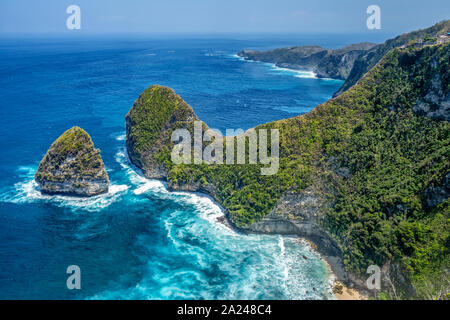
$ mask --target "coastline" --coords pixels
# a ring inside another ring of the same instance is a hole
[[[337,300],[368,300],[368,295],[357,289],[343,283],[333,269],[336,268],[336,261],[332,261],[329,257],[320,252],[316,243],[309,239],[302,237],[297,234],[291,234],[301,241],[308,243],[311,249],[315,251],[326,266],[330,273],[329,282],[330,290]],[[258,232],[242,229],[235,227],[229,219],[225,209],[222,206],[213,196],[203,192],[192,192],[192,193],[209,198],[221,209],[223,216],[217,217],[216,221],[233,231],[245,234],[251,233],[260,234],[285,235],[285,234],[273,232]]]
[[[333,288],[333,292],[337,299],[338,300],[368,300],[368,297],[367,297],[356,290],[348,287],[340,283],[339,281],[335,280]]]
[[[303,237],[295,233],[286,234],[281,232],[259,232],[252,230],[239,228],[232,223],[228,215],[226,210],[216,198],[202,187],[201,190],[194,191],[189,188],[183,188],[177,189],[181,186],[168,185],[166,179],[162,179],[148,178],[136,171],[135,173],[150,181],[160,181],[169,193],[189,194],[208,199],[220,210],[220,214],[211,215],[204,218],[213,224],[217,223],[220,226],[240,235],[247,235],[254,234],[280,236],[285,236],[295,238],[300,250],[301,245],[309,247],[313,252],[317,254],[318,259],[324,264],[329,273],[327,280],[327,291],[331,300],[366,300],[367,298],[364,294],[349,286],[342,284],[338,277],[331,266],[340,263],[332,260],[327,261],[328,256],[324,255],[318,248],[317,244],[305,237]],[[338,291],[336,288],[343,288]]]
[[[216,188],[212,183],[201,184],[197,181],[168,181],[168,173],[165,167],[152,157],[157,150],[152,150],[152,154],[144,155],[133,148],[133,140],[129,136],[132,116],[137,117],[142,117],[142,101],[140,97],[127,114],[126,121],[127,138],[126,149],[128,161],[135,167],[148,179],[162,180],[166,183],[168,191],[178,191],[202,194],[213,199],[219,206],[225,217],[220,219],[223,225],[225,221],[227,226],[244,234],[256,234],[289,235],[308,240],[314,244],[313,248],[329,265],[336,279],[350,288],[355,288],[362,292],[366,292],[365,280],[345,270],[341,248],[337,242],[317,221],[317,215],[325,204],[325,199],[322,199],[320,190],[315,190],[314,186],[299,193],[288,193],[281,198],[271,212],[265,215],[262,219],[247,226],[238,227],[231,220],[229,214],[222,204],[218,196]],[[174,97],[169,99],[172,104],[179,99],[184,102],[184,109],[187,115],[183,117],[175,113],[171,116],[180,121],[186,118],[187,120],[198,119],[190,106],[185,103],[172,89],[156,85],[149,88],[142,94],[158,95],[162,91]],[[169,127],[164,127],[160,137],[165,139],[165,132],[171,130],[170,126],[174,121],[165,120]],[[149,163],[142,170],[141,156]],[[293,214],[294,220],[288,217]],[[145,110],[144,114],[149,110]]]
[[[309,243],[313,250],[317,252],[328,269],[330,273],[330,285],[331,289],[337,300],[368,300],[369,296],[365,293],[357,289],[346,284],[339,280],[339,278],[334,271],[332,266],[331,261],[327,260],[327,256],[325,256],[320,252],[315,243],[310,240],[302,238],[299,235],[299,238],[304,240]]]
[[[261,63],[259,64],[265,65],[273,69],[274,71],[295,73],[294,77],[301,78],[312,79],[316,79],[328,81],[338,81],[344,83],[345,80],[327,77],[322,76],[316,73],[312,70],[307,70],[304,68],[296,68],[295,66],[281,65],[271,62],[266,62],[258,60],[249,59],[242,57],[237,54],[230,55],[241,61],[256,63]]]

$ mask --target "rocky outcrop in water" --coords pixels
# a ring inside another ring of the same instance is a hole
[[[417,275],[428,277],[427,269],[415,266],[411,257],[427,252],[427,258],[420,261],[436,269],[438,277],[444,270],[446,257],[434,257],[435,247],[444,252],[448,237],[444,215],[448,211],[447,180],[442,185],[442,178],[449,172],[444,149],[448,144],[445,133],[448,129],[448,121],[435,121],[412,112],[418,100],[437,100],[428,93],[444,98],[448,93],[447,78],[449,46],[443,44],[421,47],[405,47],[392,50],[348,92],[317,107],[308,114],[256,127],[280,129],[281,143],[280,169],[275,177],[263,177],[257,166],[201,164],[175,164],[169,161],[173,144],[170,138],[174,128],[192,128],[192,122],[197,119],[191,108],[169,88],[154,86],[144,92],[127,115],[127,148],[131,161],[149,177],[166,179],[170,189],[206,192],[222,205],[231,224],[246,232],[292,234],[311,240],[329,263],[340,280],[364,289],[367,266],[380,266],[383,278],[382,291],[392,296],[414,297],[418,289],[418,296],[424,296],[423,287],[435,287],[434,278],[417,279]],[[413,236],[419,230],[427,230],[433,242]],[[437,73],[441,82],[432,79]]]
[[[35,180],[40,185],[41,192],[49,194],[59,194],[75,196],[93,196],[108,192],[109,184],[109,179],[103,162],[99,150],[94,148],[94,145],[88,133],[82,129],[75,126],[64,133],[52,144],[42,160],[35,175]]]

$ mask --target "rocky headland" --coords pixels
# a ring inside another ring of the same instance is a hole
[[[450,41],[448,34],[450,30],[450,20],[445,20],[428,28],[403,34],[379,44],[369,43],[368,42],[350,45],[340,49],[331,50],[323,48],[319,46],[297,46],[264,51],[247,50],[247,48],[237,53],[242,58],[249,60],[273,63],[277,66],[287,68],[314,72],[319,77],[345,80],[344,85],[333,95],[336,97],[347,90],[354,85],[391,50],[398,47],[411,46],[419,46],[426,43],[431,44],[438,42],[446,42]],[[430,109],[425,105],[420,105],[418,109],[425,109],[425,112]]]
[[[332,50],[323,48],[319,46],[300,46],[283,48],[267,51],[242,50],[237,55],[247,60],[259,61],[263,62],[272,63],[279,67],[301,70],[313,71],[318,77],[325,78],[331,78],[345,80],[349,75],[355,61],[362,53],[375,46],[375,43],[365,43],[353,44],[340,49]]]
[[[448,233],[445,220],[448,210],[447,178],[450,166],[444,155],[449,149],[448,137],[441,134],[450,130],[445,115],[447,111],[449,46],[444,44],[417,48],[409,47],[393,49],[353,87],[344,94],[321,105],[304,115],[255,127],[280,129],[280,170],[275,176],[260,176],[260,165],[172,164],[170,157],[172,147],[171,134],[175,128],[186,128],[192,132],[193,122],[198,119],[191,107],[170,89],[162,86],[152,86],[144,91],[126,116],[127,150],[130,160],[149,178],[165,179],[172,190],[197,191],[210,195],[223,207],[230,224],[244,232],[294,234],[311,241],[328,262],[339,281],[369,294],[365,282],[368,265],[379,265],[382,272],[382,291],[392,297],[432,296],[436,279],[444,275],[449,257],[445,250]],[[422,238],[410,237],[420,230],[426,230]]]

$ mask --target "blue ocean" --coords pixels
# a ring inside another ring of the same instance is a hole
[[[349,38],[277,37],[151,37],[137,36],[133,37],[47,38],[6,38],[0,40],[0,299],[334,299],[330,286],[331,273],[325,263],[309,244],[299,238],[274,235],[246,235],[235,232],[216,220],[224,214],[217,204],[205,195],[168,191],[163,181],[145,179],[130,166],[125,151],[125,115],[143,90],[153,84],[170,86],[193,107],[198,116],[214,129],[247,129],[256,125],[305,113],[326,100],[342,85],[342,81],[316,78],[311,72],[285,70],[266,63],[244,61],[235,55],[241,48],[268,49],[290,45],[316,44],[331,47],[343,46],[355,41]],[[100,150],[111,181],[109,194],[87,199],[41,195],[33,178],[40,161],[52,142],[66,130],[75,125],[85,128]],[[66,285],[68,265],[78,265],[81,271],[81,290],[69,290]]]

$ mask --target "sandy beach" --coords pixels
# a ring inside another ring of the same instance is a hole
[[[335,280],[333,286],[333,292],[338,300],[367,300],[368,298],[357,291],[357,290],[350,288],[347,287],[337,280]]]

